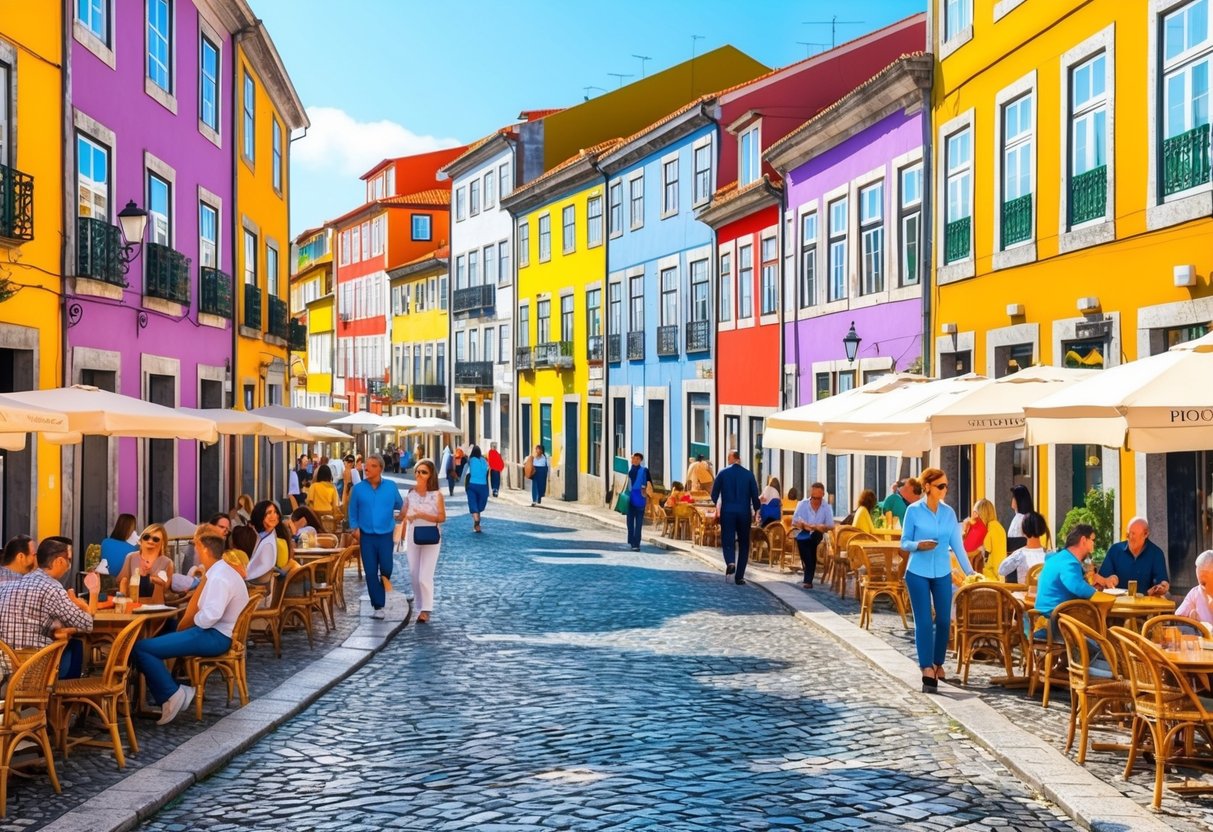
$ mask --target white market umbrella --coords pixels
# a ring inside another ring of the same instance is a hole
[[[407,430],[416,426],[420,420],[416,417],[404,414],[400,414],[386,418],[382,424],[383,428]]]
[[[12,451],[20,451],[26,446],[26,434],[30,432],[47,433],[68,431],[69,425],[66,414],[41,407],[29,405],[0,394],[0,448]]]
[[[68,433],[48,434],[46,438],[63,443],[77,442],[82,435],[96,435],[158,439],[196,440],[211,443],[216,441],[219,434],[214,421],[185,413],[178,410],[85,385],[5,394],[21,403],[60,412],[66,415]]]
[[[220,435],[265,437],[274,443],[289,440],[312,441],[309,429],[302,424],[259,414],[254,412],[223,409],[202,409],[180,408],[181,412],[209,419],[215,422]]]
[[[336,441],[353,441],[354,437],[335,428],[320,426],[308,427],[308,431],[313,441],[321,441],[325,442]]]
[[[879,396],[907,385],[926,383],[929,379],[921,375],[901,373],[892,373],[878,378],[859,387],[836,395],[770,415],[766,418],[763,439],[764,448],[788,450],[811,454],[819,453],[822,448],[824,426],[845,413],[863,406],[871,401],[872,397]]]
[[[1094,372],[1093,376],[1025,408],[1029,444],[1095,444],[1137,452],[1154,453],[1213,450],[1213,333],[1178,345],[1163,353]]]
[[[341,417],[330,420],[329,425],[369,427],[378,427],[383,425],[385,420],[383,416],[366,411],[359,411]]]
[[[413,427],[408,428],[403,432],[411,434],[423,434],[430,435],[453,434],[463,435],[463,430],[449,420],[436,417],[419,417]]]
[[[1024,408],[1094,375],[1099,371],[1048,366],[1034,366],[975,387],[950,403],[941,401],[929,418],[932,441],[935,447],[1016,441],[1025,437]]]
[[[327,426],[333,418],[340,415],[340,411],[326,410],[317,410],[305,408],[289,407],[281,405],[269,405],[249,411],[254,414],[293,422],[309,427]]]

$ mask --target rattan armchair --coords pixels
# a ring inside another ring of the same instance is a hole
[[[897,553],[890,548],[869,550],[853,537],[849,547],[848,559],[856,574],[856,579],[861,605],[859,627],[869,629],[875,599],[881,596],[889,597],[901,618],[904,627],[908,628],[906,613],[909,606],[909,600],[904,581],[905,558],[898,558]]]
[[[1132,693],[1130,683],[1122,674],[1116,648],[1106,635],[1078,620],[1063,614],[1057,619],[1067,654],[1071,707],[1065,751],[1069,752],[1073,744],[1077,728],[1079,734],[1078,765],[1084,765],[1088,746],[1089,729],[1093,724],[1116,725],[1130,716]],[[1091,645],[1096,646],[1108,665],[1108,671],[1093,667]]]
[[[1033,698],[1038,684],[1043,686],[1042,707],[1047,709],[1050,699],[1050,692],[1053,685],[1068,686],[1069,674],[1064,668],[1065,648],[1055,621],[1059,615],[1069,615],[1101,633],[1106,630],[1105,610],[1089,600],[1075,599],[1058,605],[1047,618],[1034,608],[1025,613],[1030,660],[1028,670],[1029,679],[1028,696]],[[1036,632],[1043,627],[1045,634],[1043,638],[1036,636]]]
[[[195,689],[195,712],[197,721],[201,721],[206,682],[212,673],[219,672],[226,684],[227,702],[229,708],[234,691],[238,694],[241,707],[248,705],[249,697],[247,679],[247,645],[251,624],[260,602],[260,596],[251,596],[235,622],[229,650],[222,654],[209,657],[191,656],[185,658],[185,666],[191,684]]]
[[[56,639],[52,644],[39,650],[23,660],[10,677],[0,714],[0,818],[6,817],[7,808],[7,789],[12,759],[19,743],[26,740],[35,742],[44,754],[48,777],[56,794],[62,793],[55,767],[48,728],[48,711],[51,692],[57,680],[61,655],[67,644],[66,640]]]

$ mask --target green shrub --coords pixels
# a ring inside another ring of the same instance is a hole
[[[1058,534],[1058,545],[1063,545],[1070,529],[1079,524],[1089,524],[1096,530],[1096,547],[1092,558],[1096,565],[1101,563],[1105,554],[1114,541],[1115,529],[1114,524],[1115,494],[1114,489],[1103,491],[1091,488],[1085,496],[1085,506],[1071,508],[1067,513]]]

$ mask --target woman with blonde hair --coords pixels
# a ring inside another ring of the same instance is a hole
[[[165,590],[170,587],[174,570],[173,561],[165,554],[168,537],[164,524],[154,523],[145,528],[140,536],[138,549],[128,555],[117,577],[117,591],[127,592],[133,574],[137,576],[139,583],[138,598],[131,599],[140,602],[163,603]]]
[[[415,466],[416,485],[405,498],[401,511],[400,536],[404,543],[415,602],[418,610],[417,623],[427,623],[432,612],[434,595],[434,576],[441,543],[441,526],[446,520],[445,504],[438,478],[438,469],[431,459],[422,459]]]
[[[980,499],[973,506],[972,518],[980,519],[986,530],[979,548],[984,554],[983,576],[989,580],[1000,580],[999,567],[1007,556],[1007,534],[997,517],[993,503],[987,499]]]
[[[254,503],[252,497],[247,494],[241,494],[237,499],[234,513],[239,519],[242,524],[248,524],[254,507]]]

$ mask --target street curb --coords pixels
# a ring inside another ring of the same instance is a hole
[[[945,684],[940,686],[941,695],[922,695],[924,699],[952,720],[971,738],[1032,789],[1041,794],[1082,827],[1097,832],[1168,832],[1172,828],[1156,813],[1130,799],[1071,760],[1039,737],[1020,728],[976,694]],[[875,635],[834,612],[788,582],[774,579],[774,574],[763,567],[750,566],[747,581],[763,589],[792,612],[793,616],[915,692],[919,690],[921,674],[916,662]],[[650,534],[645,541],[662,549],[688,556],[723,574],[723,561],[680,541],[673,541]],[[606,526],[623,529],[626,525],[592,506],[554,503],[551,510],[588,517]]]
[[[393,593],[401,601],[386,607],[390,615],[402,601],[406,609],[403,618],[395,620],[365,620],[343,641],[273,689],[231,713],[158,760],[131,773],[127,777],[42,827],[43,832],[126,832],[138,826],[192,786],[224,767],[227,763],[318,700],[324,694],[358,670],[394,638],[412,619],[412,602],[399,593]]]

